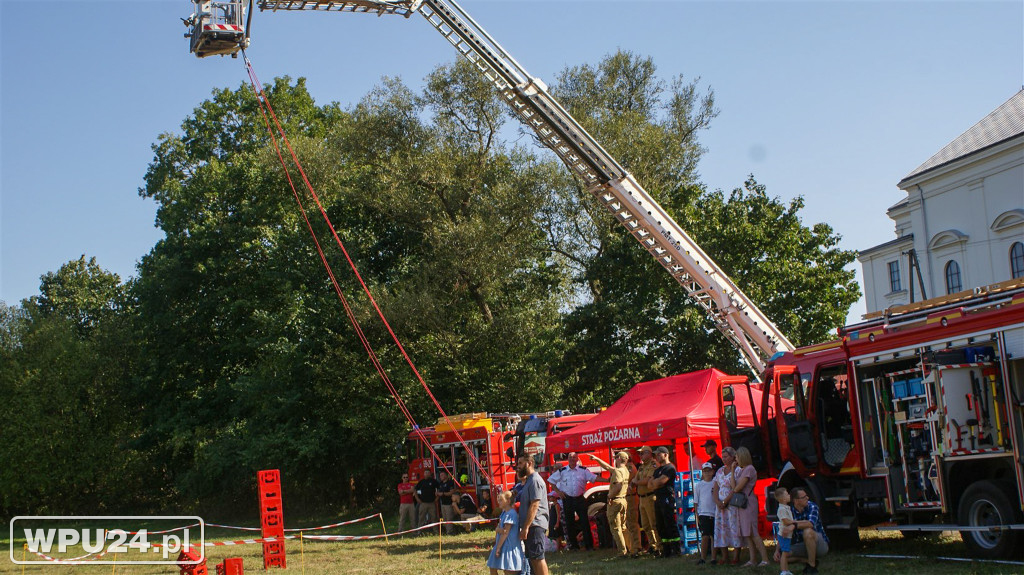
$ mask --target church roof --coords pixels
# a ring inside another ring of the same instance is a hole
[[[1020,135],[1024,132],[1024,88],[969,129],[963,133],[906,176],[899,183],[900,187],[908,180],[919,175]]]

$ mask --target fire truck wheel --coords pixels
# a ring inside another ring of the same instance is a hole
[[[982,527],[994,525],[1009,525],[1015,523],[1017,519],[1011,497],[1003,486],[995,482],[986,480],[971,484],[966,490],[959,504],[957,517],[960,525],[971,527]],[[1011,530],[999,531],[961,531],[961,536],[970,554],[980,558],[995,559],[1013,558],[1019,552],[1017,548],[1018,532]]]

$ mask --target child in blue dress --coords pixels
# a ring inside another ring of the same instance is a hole
[[[498,575],[498,571],[504,571],[507,575],[516,574],[523,570],[524,558],[519,533],[519,520],[517,511],[513,507],[513,492],[505,491],[498,495],[497,501],[501,512],[496,529],[495,545],[488,556],[487,562],[491,575]]]

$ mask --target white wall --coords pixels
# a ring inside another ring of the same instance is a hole
[[[928,297],[946,295],[945,268],[948,261],[956,260],[960,267],[962,290],[1011,279],[1009,252],[1014,241],[1024,241],[1024,133],[1012,140],[975,153],[943,167],[907,180],[900,187],[907,195],[907,204],[890,210],[889,214],[897,229],[914,235],[913,246],[919,257]],[[868,312],[881,310],[891,305],[910,302],[908,293],[901,301],[897,294],[890,294],[887,263],[908,246],[882,249],[872,248],[860,259],[864,270],[864,286]],[[909,267],[906,256],[901,256],[901,271],[904,291],[909,289]],[[1007,224],[1000,229],[992,229],[1001,215]],[[923,299],[915,285],[915,300]]]

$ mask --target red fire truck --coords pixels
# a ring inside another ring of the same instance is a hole
[[[460,491],[473,495],[477,503],[486,503],[490,509],[497,494],[515,484],[515,466],[514,457],[516,430],[520,420],[533,414],[511,414],[469,413],[449,416],[450,424],[442,418],[432,427],[410,432],[406,441],[406,455],[409,473],[422,478],[424,470],[433,470],[435,479],[440,471],[447,470],[460,485]],[[441,460],[436,459],[427,447],[427,442]],[[482,470],[473,463],[473,456],[480,462]],[[456,435],[457,431],[462,441]]]
[[[855,536],[857,527],[895,519],[906,531],[935,519],[958,523],[970,548],[981,555],[1004,556],[1013,551],[1020,532],[1010,528],[1021,522],[1021,406],[1022,308],[1021,291],[1000,287],[964,295],[961,300],[916,304],[844,329],[837,341],[798,350],[630,174],[549,94],[543,82],[532,76],[453,0],[351,0],[339,3],[327,0],[257,0],[260,10],[298,10],[404,16],[419,14],[489,79],[514,113],[560,159],[583,186],[673,278],[739,352],[767,388],[758,406],[740,384],[721,387],[723,407],[736,410],[745,397],[758,412],[751,426],[722,417],[722,433],[735,445],[747,445],[755,455],[762,474],[782,474],[782,482],[807,481],[833,529]],[[468,480],[479,493],[489,493],[509,476],[499,469],[510,436],[491,437],[502,422],[483,416],[479,424],[465,425],[488,470],[479,477],[466,465]],[[249,27],[225,47],[223,30],[207,27],[207,12],[230,9],[229,2],[195,0],[191,49],[198,57],[236,52],[248,43]],[[458,441],[447,437],[430,441],[450,446],[453,465],[462,455],[454,448]],[[434,436],[454,431],[437,427]],[[235,16],[229,24],[239,26],[242,18]]]
[[[823,521],[837,539],[856,538],[860,527],[878,525],[910,535],[930,531],[959,530],[970,552],[978,556],[1002,558],[1020,554],[1023,525],[1024,473],[1021,461],[1024,440],[1024,280],[1015,280],[893,309],[841,330],[839,339],[774,357],[763,377],[771,392],[762,396],[753,425],[736,425],[724,420],[722,433],[734,444],[750,448],[763,475],[779,477],[782,485],[806,484],[822,508]],[[722,387],[723,403],[751,402],[741,384]]]

